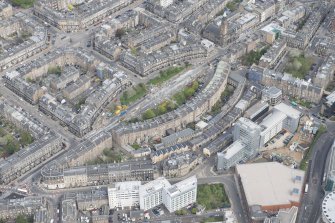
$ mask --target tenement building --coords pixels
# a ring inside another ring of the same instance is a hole
[[[19,215],[33,215],[40,211],[42,209],[46,207],[47,203],[46,204],[46,200],[44,197],[32,196],[28,196],[26,197],[15,199],[1,199],[0,202],[0,218],[2,219],[15,218]]]
[[[41,57],[21,66],[15,70],[6,72],[3,78],[8,88],[32,104],[38,104],[41,111],[57,120],[63,125],[67,126],[70,132],[80,137],[91,131],[91,127],[96,119],[112,97],[117,94],[125,83],[121,76],[115,75],[118,71],[115,69],[111,72],[107,73],[106,77],[102,79],[102,84],[96,87],[93,91],[87,92],[91,86],[92,79],[95,71],[98,67],[99,63],[89,52],[83,49],[67,48],[59,48],[51,52],[46,53]],[[73,108],[63,103],[67,100],[73,100],[84,92],[89,93],[81,107],[81,111],[74,112]],[[61,74],[59,77],[53,73],[55,68],[60,70]],[[36,82],[42,80],[45,85],[42,87]],[[65,100],[57,100],[61,96]]]
[[[288,47],[292,47],[300,49],[304,49],[308,44],[310,40],[311,40],[318,29],[321,23],[327,14],[328,13],[328,9],[326,7],[322,6],[317,9],[312,11],[307,20],[302,28],[302,29],[297,32],[289,30],[288,31],[283,33],[283,37],[286,39]]]
[[[39,0],[34,4],[34,8],[33,10],[34,14],[50,24],[62,30],[70,32],[77,31],[84,29],[101,21],[106,17],[110,16],[114,13],[119,11],[133,2],[132,0],[122,0],[118,1],[106,0],[99,1],[98,5],[95,1],[88,2],[81,0],[59,0],[53,1],[43,0]],[[67,9],[70,7],[72,9],[72,13],[67,13]]]
[[[7,12],[1,11],[1,9],[4,3],[0,3],[0,37],[2,38],[2,44],[0,55],[0,72],[11,67],[42,51],[48,47],[47,32],[44,26],[43,26],[35,20],[27,15],[22,13],[18,13],[13,16],[9,17],[12,13],[9,11]],[[15,42],[13,44],[13,36],[17,37]],[[4,17],[1,20],[1,15]]]
[[[286,73],[282,73],[271,70],[265,69],[262,75],[262,84],[269,86],[274,86],[279,89],[281,89],[283,94],[294,97],[299,99],[303,99],[310,102],[317,103],[321,100],[323,92],[323,88],[318,87],[311,83],[301,79],[295,78],[291,75]]]
[[[125,51],[120,54],[120,61],[123,66],[143,76],[146,76],[151,73],[173,65],[179,63],[202,59],[207,58],[208,54],[207,50],[203,46],[195,44],[182,46],[184,45],[174,44],[176,45],[172,45],[164,47],[159,51],[155,51],[151,53],[140,53],[135,56],[129,51]]]
[[[130,181],[147,181],[152,180],[157,176],[154,165],[150,162],[146,161],[137,162],[139,161],[130,161],[126,162],[111,164],[105,164],[95,165],[81,166],[66,168],[65,169],[56,163],[51,164],[41,170],[44,188],[45,187],[48,189],[67,188],[71,187],[86,186],[91,186],[103,184],[111,184],[115,182]]]
[[[146,121],[129,124],[120,124],[112,130],[113,136],[113,140],[116,144],[121,145],[130,144],[136,142],[136,140],[143,140],[147,137],[159,136],[161,137],[166,135],[166,130],[169,129],[179,130],[182,126],[195,121],[199,117],[212,108],[212,107],[219,99],[226,86],[230,70],[230,64],[223,61],[218,63],[214,76],[208,84],[196,97],[194,97],[174,111],[169,112],[165,114]]]
[[[15,153],[6,159],[0,160],[0,184],[7,184],[25,173],[34,167],[38,166],[50,157],[62,150],[64,147],[62,138],[55,133],[51,132],[37,140],[32,144],[28,146],[28,148],[23,149]]]

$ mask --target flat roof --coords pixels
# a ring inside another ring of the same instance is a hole
[[[180,194],[182,194],[193,189],[197,187],[197,179],[195,175],[192,176],[186,179],[175,184],[166,190],[172,196],[176,196]]]
[[[291,204],[293,202],[299,203],[302,191],[303,183],[305,175],[304,171],[290,168],[282,164],[275,162],[263,162],[265,163],[242,164],[236,166],[236,172],[240,175],[247,202],[249,206],[258,205],[263,206],[267,206]]]
[[[279,122],[285,119],[287,116],[286,114],[280,111],[276,110],[274,110],[274,111],[264,118],[262,122],[259,125],[264,128],[263,131],[265,131],[269,129],[271,129]]]
[[[234,142],[228,147],[223,151],[224,157],[226,159],[230,159],[232,157],[244,148],[246,146],[239,140],[238,140]]]
[[[301,112],[291,106],[288,105],[284,103],[279,103],[281,104],[276,105],[274,108],[285,114],[290,117],[298,119],[300,118]]]
[[[120,191],[126,191],[139,190],[139,188],[141,185],[141,181],[126,181],[124,182],[118,182],[113,185],[110,187],[108,187],[108,193],[111,193],[109,192],[115,190]]]
[[[330,107],[335,101],[335,91],[334,91],[326,97],[327,103]]]
[[[171,185],[168,180],[163,177],[160,177],[156,179],[147,183],[148,184],[141,185],[139,189],[140,196],[147,196],[155,192],[163,189],[164,188],[170,187]]]
[[[249,108],[245,113],[245,117],[247,118],[251,118],[251,120],[254,116],[255,115],[259,114],[260,112],[268,107],[269,107],[268,103],[264,101],[260,101],[258,102],[254,105]]]
[[[282,94],[282,90],[274,86],[269,86],[271,87],[265,88],[263,89],[263,93],[270,94],[268,95],[274,96],[278,96]]]
[[[260,127],[261,126],[256,123],[247,118],[244,117],[240,117],[236,123],[237,124],[241,125],[242,127],[242,124],[245,129],[254,130],[262,128]]]
[[[281,32],[285,30],[286,29],[282,27],[278,24],[274,22],[271,23],[267,25],[260,29],[265,32],[269,32],[276,33],[280,31]]]
[[[196,128],[197,127],[201,129],[203,129],[207,127],[209,125],[207,123],[201,120],[202,121],[200,121],[196,124]]]

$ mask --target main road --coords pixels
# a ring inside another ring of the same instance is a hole
[[[335,122],[326,121],[327,128],[327,132],[321,135],[320,137],[314,145],[312,158],[311,159],[311,167],[306,174],[310,175],[309,176],[308,181],[308,192],[304,194],[299,211],[297,221],[299,223],[313,223],[318,222],[319,216],[320,218],[321,205],[324,195],[324,191],[322,185],[323,177],[326,163],[331,146],[334,141],[335,133]]]

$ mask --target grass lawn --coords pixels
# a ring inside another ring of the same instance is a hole
[[[124,158],[124,154],[118,151],[116,151],[110,148],[107,148],[103,150],[103,158],[99,157],[96,158],[92,160],[87,162],[87,165],[92,165],[108,163],[121,162]]]
[[[163,71],[160,71],[160,75],[150,80],[149,79],[149,84],[155,85],[159,85],[163,83],[171,78],[181,72],[186,68],[184,67],[171,67]]]
[[[308,57],[305,57],[304,54],[300,54],[299,56],[290,56],[289,62],[286,65],[284,72],[291,74],[294,77],[301,79],[303,79],[309,71],[313,62],[312,58]]]
[[[131,145],[132,148],[136,150],[140,149],[142,147],[136,143],[135,143]]]
[[[123,93],[120,98],[120,101],[122,105],[128,105],[136,101],[146,95],[147,91],[147,85],[142,83],[132,87],[132,89],[123,92]],[[163,83],[181,72],[186,68],[190,66],[190,64],[186,63],[185,62],[185,66],[171,67],[163,71],[160,71],[160,75],[148,81],[148,84],[157,85],[159,85]],[[52,68],[51,71],[57,70],[56,69],[56,68]]]
[[[309,148],[307,150],[304,155],[304,157],[301,162],[299,168],[302,170],[306,171],[308,164],[308,162],[313,152],[314,146],[317,141],[321,135],[327,131],[326,126],[322,125],[320,125],[319,129]]]
[[[241,1],[242,0],[234,0],[229,2],[228,2],[226,6],[226,9],[227,7],[230,11],[234,11],[237,10],[238,6]]]
[[[25,8],[29,8],[32,7],[35,1],[36,0],[11,0],[12,5],[14,6],[18,6],[27,9]]]
[[[198,186],[197,195],[197,203],[204,206],[207,210],[215,209],[220,208],[227,207],[231,206],[223,184],[203,184],[205,185],[200,185]]]
[[[223,216],[212,216],[214,217],[209,217],[205,219],[202,221],[203,223],[216,222],[222,222],[223,220]]]
[[[130,93],[128,90],[123,93],[120,98],[121,104],[123,105],[127,105],[131,103],[136,101],[144,96],[147,92],[146,86],[144,84],[140,84],[138,85],[133,87],[132,91]]]
[[[166,100],[161,103],[156,107],[155,108],[146,110],[142,115],[142,120],[147,120],[174,110],[186,102],[186,100],[193,96],[195,94],[199,87],[199,82],[197,81],[193,81],[190,85],[186,86],[183,90],[177,93],[173,96],[171,100]]]

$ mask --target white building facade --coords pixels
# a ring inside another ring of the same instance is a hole
[[[126,182],[121,182],[115,183],[114,187],[109,187],[108,190],[108,194],[109,204],[110,208],[121,208],[139,206],[140,202],[139,195],[139,189],[141,185],[141,181],[130,181]]]
[[[171,213],[181,209],[191,204],[196,202],[197,188],[197,180],[196,176],[192,176],[182,181],[175,184],[176,185],[171,185],[166,179],[162,177],[141,186],[139,191],[140,197],[140,208],[145,211],[159,205],[164,204],[165,206]]]
[[[172,185],[163,177],[161,177],[148,183],[141,186],[139,191],[140,201],[140,208],[145,211],[161,204],[162,204],[163,200],[162,198],[163,194],[163,189],[166,188],[170,187]]]
[[[164,8],[168,7],[169,5],[173,4],[173,0],[159,0],[159,5],[163,7]]]
[[[192,177],[186,179],[182,181],[177,183],[169,188],[164,188],[163,201],[163,202],[170,213],[174,212],[196,202],[197,190],[197,180],[196,176],[192,176]]]
[[[301,114],[299,111],[283,103],[275,105],[271,113],[264,118],[260,124],[255,123],[249,119],[242,117],[235,124],[233,132],[234,138],[234,143],[221,152],[217,152],[217,170],[220,171],[228,169],[242,161],[246,161],[254,156],[263,149],[264,145],[268,142],[283,129],[285,129],[292,133],[295,132],[298,127]]]
[[[262,147],[271,139],[275,136],[283,129],[283,125],[284,121],[287,117],[285,114],[280,112],[281,111],[274,110],[273,112],[263,119],[263,120],[260,124],[260,125],[263,129],[262,133],[261,131],[261,136],[260,147]]]

